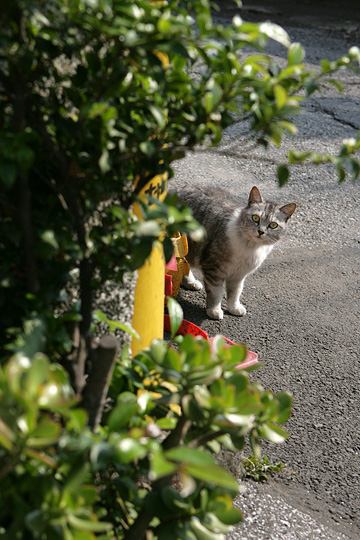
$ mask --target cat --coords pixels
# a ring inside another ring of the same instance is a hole
[[[224,314],[221,305],[225,287],[227,295],[227,309],[232,315],[242,316],[246,314],[246,307],[239,301],[246,277],[254,272],[264,261],[285,232],[290,218],[296,209],[295,202],[281,206],[264,200],[259,190],[255,185],[250,191],[247,206],[241,207],[238,200],[230,193],[225,190],[217,188],[204,188],[187,185],[176,191],[179,200],[190,207],[195,218],[205,229],[205,236],[200,242],[188,237],[189,251],[187,258],[191,268],[199,267],[202,271],[206,294],[206,311],[209,318],[219,320],[223,319]],[[189,274],[184,277],[182,286],[192,290],[201,290],[203,286],[190,269]]]

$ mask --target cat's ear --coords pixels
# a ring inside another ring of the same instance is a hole
[[[249,195],[248,204],[250,206],[253,204],[258,203],[262,203],[263,201],[261,194],[259,190],[255,185],[251,190]]]
[[[287,221],[292,215],[295,211],[297,206],[295,203],[289,203],[280,208],[280,210],[286,217],[285,221]]]

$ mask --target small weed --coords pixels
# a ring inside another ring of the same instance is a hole
[[[268,480],[268,477],[283,470],[286,465],[281,462],[271,463],[267,455],[265,455],[259,458],[253,455],[243,458],[242,464],[244,472],[244,478],[250,478],[258,482],[264,482]]]

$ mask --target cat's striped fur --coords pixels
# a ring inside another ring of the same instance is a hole
[[[223,319],[221,303],[226,288],[228,312],[235,315],[244,315],[247,309],[241,304],[240,299],[246,277],[257,269],[267,257],[275,244],[285,233],[288,221],[296,208],[296,204],[292,203],[281,206],[271,202],[264,201],[258,188],[254,186],[250,192],[248,202],[245,208],[230,192],[217,188],[205,188],[194,185],[185,185],[177,192],[179,199],[191,208],[194,216],[206,231],[205,237],[197,243],[189,237],[189,249],[188,260],[191,266],[201,268],[207,297],[207,313],[210,318]],[[191,271],[182,283],[185,287],[198,290],[203,286]]]

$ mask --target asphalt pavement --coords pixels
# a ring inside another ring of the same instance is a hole
[[[339,77],[345,84],[345,92],[339,95],[332,87],[324,87],[322,96],[316,95],[309,100],[297,121],[299,133],[296,139],[288,139],[280,149],[251,149],[246,138],[244,124],[235,124],[229,129],[219,147],[192,153],[176,164],[175,182],[177,186],[190,179],[204,186],[218,185],[246,198],[251,187],[257,184],[266,198],[284,203],[295,201],[300,205],[290,225],[287,238],[277,247],[259,270],[246,281],[242,299],[249,312],[242,318],[225,314],[223,321],[213,321],[206,318],[204,292],[182,291],[179,298],[187,318],[202,326],[211,335],[222,334],[236,341],[243,341],[259,354],[264,367],[255,374],[264,386],[273,390],[289,390],[294,396],[293,414],[287,425],[290,436],[286,444],[266,446],[265,451],[272,460],[286,463],[286,468],[267,484],[241,483],[246,488],[236,501],[245,513],[245,521],[228,536],[232,539],[265,540],[319,539],[338,540],[360,538],[360,361],[360,301],[360,182],[338,184],[335,170],[330,166],[295,166],[287,187],[278,189],[275,176],[276,164],[283,161],[288,149],[315,149],[321,152],[336,152],[342,139],[353,136],[360,127],[360,76],[344,71]],[[322,58],[336,58],[360,41],[360,8],[358,2],[302,2],[300,6],[281,0],[262,2],[245,2],[242,17],[249,20],[272,20],[284,26],[294,41],[300,41],[306,48],[306,62],[312,67]],[[225,22],[237,11],[224,1],[219,16]],[[285,56],[284,50],[272,43],[268,51],[278,60]]]

